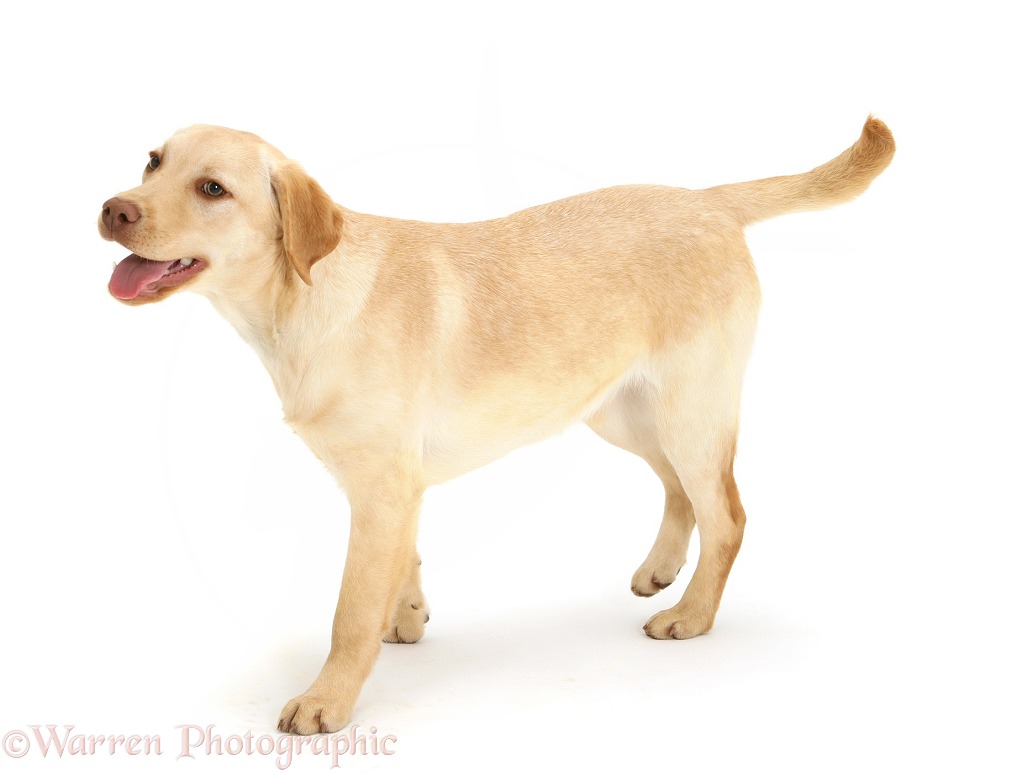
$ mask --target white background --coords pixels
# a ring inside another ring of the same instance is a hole
[[[136,184],[151,148],[190,122],[219,123],[256,132],[305,165],[339,203],[363,211],[418,219],[477,220],[608,184],[646,181],[696,187],[810,169],[850,145],[870,111],[888,122],[900,147],[895,162],[860,200],[835,210],[768,221],[748,233],[766,298],[745,390],[737,474],[750,521],[714,631],[691,642],[656,642],[642,635],[642,622],[680,597],[681,581],[650,601],[629,595],[629,580],[654,538],[663,501],[658,482],[642,464],[580,428],[427,493],[420,542],[432,620],[421,644],[386,647],[358,703],[353,722],[398,737],[393,757],[342,760],[343,770],[1001,770],[1013,765],[1013,632],[1014,315],[1012,37],[998,4],[776,3],[371,3],[245,3],[17,4],[0,25],[3,172],[2,407],[0,734],[38,724],[75,724],[78,733],[161,735],[164,755],[57,761],[46,769],[183,769],[176,725],[214,723],[220,733],[271,733],[282,704],[307,686],[323,661],[345,550],[349,513],[342,493],[282,421],[277,399],[256,357],[201,297],[184,294],[148,308],[124,308],[105,293],[111,266],[125,251],[99,239],[94,225],[103,200]],[[274,770],[274,758],[212,757],[196,764]],[[44,763],[37,749],[0,765],[24,771]],[[328,760],[303,754],[292,769],[328,770]]]

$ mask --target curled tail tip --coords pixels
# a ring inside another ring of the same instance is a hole
[[[891,162],[895,153],[895,142],[892,134],[884,122],[870,114],[857,141],[838,156],[808,172],[729,185],[719,187],[730,196],[734,196],[741,206],[739,216],[745,225],[789,212],[822,209],[849,201],[864,192],[870,184]]]
[[[885,150],[891,153],[895,150],[895,142],[892,134],[888,126],[881,120],[870,114],[867,119],[862,132],[862,137],[872,144],[885,146]]]

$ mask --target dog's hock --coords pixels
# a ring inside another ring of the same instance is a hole
[[[272,176],[272,186],[278,203],[280,219],[282,251],[290,264],[306,285],[311,285],[311,266],[337,248],[341,236],[343,221],[341,212],[322,187],[296,163],[288,162],[277,167]]]

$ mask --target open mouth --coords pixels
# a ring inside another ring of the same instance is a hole
[[[116,265],[109,283],[109,292],[119,300],[127,301],[153,297],[163,290],[181,285],[205,268],[207,263],[200,259],[192,258],[170,261],[156,261],[147,259],[135,254],[131,254]]]

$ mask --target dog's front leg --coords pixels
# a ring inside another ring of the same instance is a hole
[[[369,470],[344,470],[342,477],[350,499],[352,517],[349,548],[332,631],[331,650],[320,673],[308,690],[287,704],[279,717],[279,730],[304,735],[338,731],[349,721],[355,702],[380,650],[381,640],[412,565],[416,563],[415,543],[418,513],[423,489],[410,464],[387,465],[384,472]]]

